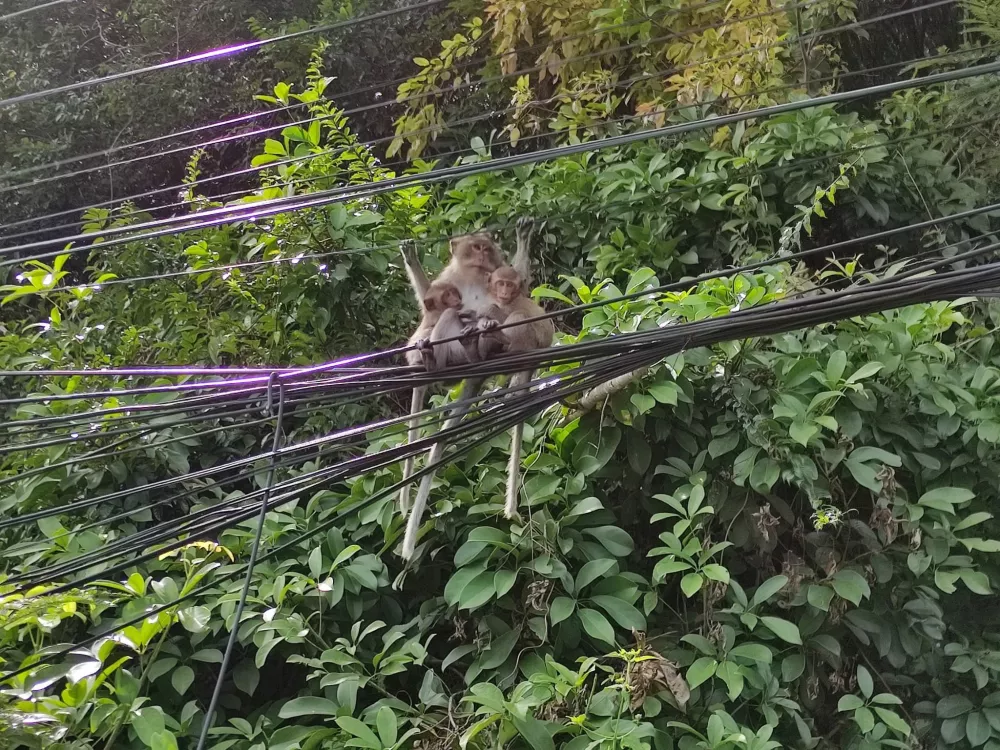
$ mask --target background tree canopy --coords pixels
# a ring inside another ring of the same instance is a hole
[[[338,430],[404,413],[408,392],[349,402],[322,395],[294,402],[281,423],[292,457],[278,462],[279,503],[269,514],[241,621],[235,615],[275,428],[259,394],[241,412],[193,405],[173,386],[187,378],[0,375],[0,671],[0,728],[0,748],[195,748],[230,631],[238,640],[207,746],[220,750],[315,748],[585,750],[833,748],[1000,748],[1000,659],[997,642],[1000,528],[991,511],[1000,483],[1000,307],[989,299],[959,299],[911,306],[772,337],[736,340],[671,356],[606,389],[551,406],[526,424],[520,521],[501,520],[507,443],[503,434],[467,449],[440,473],[416,564],[406,569],[395,552],[404,522],[388,489],[401,477],[398,462],[348,480],[309,484],[313,473],[402,443],[398,424],[338,442]],[[517,216],[538,218],[535,297],[553,308],[612,299],[706,272],[767,260],[760,268],[559,318],[560,345],[717,317],[777,300],[825,294],[997,242],[995,201],[1000,190],[1000,90],[994,73],[688,132],[280,214],[104,246],[58,243],[40,260],[22,245],[92,232],[94,238],[150,220],[351,186],[778,104],[995,61],[1000,37],[998,0],[896,4],[819,0],[780,5],[758,0],[644,2],[454,0],[264,47],[257,52],[135,77],[0,109],[0,231],[6,249],[0,318],[0,371],[179,365],[262,367],[312,364],[399,344],[416,320],[397,245],[415,237],[432,271],[446,258],[447,236],[487,226],[510,248]],[[0,20],[0,100],[231,44],[400,8],[395,3],[116,0],[68,3]],[[924,228],[792,261],[790,253],[919,222]],[[71,651],[65,648],[134,618],[137,622]],[[198,523],[234,518],[208,534]]]

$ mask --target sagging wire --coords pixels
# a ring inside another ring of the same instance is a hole
[[[5,14],[0,16],[0,23],[6,22],[14,18],[27,14],[46,9],[56,6],[77,1],[75,0],[48,0],[50,1]]]
[[[502,157],[487,162],[467,164],[387,179],[364,188],[350,186],[319,191],[304,198],[298,196],[265,200],[235,208],[230,207],[200,211],[188,216],[154,220],[130,226],[82,234],[72,237],[28,243],[0,250],[0,254],[10,254],[92,239],[97,240],[91,244],[0,262],[2,267],[61,254],[89,251],[185,231],[261,219],[281,213],[323,206],[351,199],[363,199],[417,185],[425,185],[523,166],[581,153],[628,145],[636,142],[677,135],[711,127],[719,127],[749,120],[774,116],[810,108],[1000,72],[1000,61],[933,74],[917,79],[892,82],[683,123],[609,137],[593,141],[562,145],[525,154]],[[98,239],[113,234],[113,239]],[[127,237],[116,236],[139,232]]]
[[[443,4],[448,0],[425,0],[415,4],[391,9],[363,16],[264,39],[235,44],[213,50],[209,50],[144,67],[125,71],[23,94],[0,100],[0,109],[17,105],[59,94],[71,92],[151,73],[164,71],[195,63],[218,60],[278,43],[311,35],[349,28],[357,25]]]
[[[268,396],[267,400],[268,412],[272,412],[273,390],[276,384],[278,389],[277,405],[270,463],[265,484],[260,510],[247,564],[243,585],[238,599],[233,621],[211,698],[203,721],[196,750],[203,750],[221,695],[224,682],[235,645],[248,595],[258,555],[273,485],[276,468],[275,462],[282,438],[285,386],[278,379],[276,374],[272,374],[268,386]]]
[[[137,208],[116,213],[107,218],[117,220],[191,205],[201,200],[216,202],[265,190],[302,185],[333,179],[332,175],[314,175],[273,182],[258,188],[233,190],[214,195],[182,200],[146,208]],[[1000,48],[998,44],[982,46],[976,50],[957,50],[851,71],[810,79],[809,85],[838,81],[856,76],[866,75],[922,62],[940,62],[955,56],[982,58],[991,50]],[[180,190],[205,183],[251,173],[260,173],[280,166],[307,162],[320,157],[337,155],[329,150],[271,162],[264,165],[231,171],[155,191]],[[367,148],[402,137],[469,124],[504,114],[519,109],[521,104],[462,119],[450,121],[360,143],[350,148]],[[595,130],[662,115],[671,115],[686,110],[706,106],[702,101],[693,104],[662,108],[639,114],[632,114],[587,125],[587,130]],[[0,236],[5,241],[76,227],[87,221],[81,220]],[[68,213],[82,212],[111,205],[122,204],[145,195],[140,194],[19,222],[30,223]],[[520,137],[515,145],[513,138],[491,141],[490,147],[519,145],[526,142],[559,137],[560,131],[539,133]],[[804,88],[801,82],[754,90],[730,97],[741,100],[778,92]],[[609,88],[617,88],[675,72],[679,68],[671,68],[612,83]],[[437,161],[470,153],[468,147],[434,154],[430,160]],[[534,106],[559,100],[563,95],[558,94],[543,100],[534,100],[524,106]],[[379,165],[389,170],[409,164],[408,159]],[[993,122],[994,118],[988,117],[976,122]],[[341,251],[340,254],[351,254],[357,251]],[[328,254],[319,254],[310,257],[328,257]],[[971,122],[960,127],[972,127]]]
[[[960,297],[981,289],[989,294],[1000,279],[1000,264],[993,263],[990,268],[966,269],[945,274],[931,282],[924,280],[890,284],[900,287],[895,294],[852,292],[853,301],[844,304],[844,292],[808,299],[791,306],[778,302],[729,314],[720,318],[708,319],[638,334],[624,334],[611,340],[664,338],[666,333],[675,340],[674,346],[657,347],[651,354],[653,362],[673,352],[665,352],[668,348],[677,350],[710,345],[721,341],[770,335],[924,301]],[[144,619],[197,597],[224,581],[235,577],[245,566],[240,567],[169,602],[149,609],[136,618],[119,623],[66,648],[52,651],[37,662],[24,666],[0,676],[0,680],[5,682],[32,671],[53,660],[65,657],[75,649],[92,644]],[[262,555],[257,562],[271,558],[332,527],[360,506],[381,500],[405,484],[405,480],[376,493],[371,497],[346,506],[342,503],[338,511],[323,523]],[[705,335],[670,335],[683,326],[708,330]],[[438,466],[429,466],[414,474],[408,481],[412,481]],[[745,323],[748,316],[760,318],[763,324],[755,326]],[[441,464],[453,461],[453,454],[441,459]],[[534,394],[539,400],[546,395],[546,390]],[[732,326],[732,319],[740,319],[740,325]],[[492,439],[492,433],[476,442]],[[520,413],[512,419],[524,419]],[[630,357],[629,366],[636,364]]]
[[[359,148],[367,148],[402,137],[437,131],[440,127],[464,125],[488,119],[519,109],[525,105],[513,105],[506,108],[438,125],[431,125],[408,132],[380,138],[350,146],[334,152],[326,151],[300,156],[199,179],[189,183],[184,183],[93,205],[69,210],[70,214],[105,206],[118,204],[159,193],[187,189],[193,186],[250,173],[259,172],[286,164],[298,163],[325,156],[333,156]],[[695,62],[661,71],[656,71],[612,84],[616,88],[642,81],[678,73],[705,65],[743,57],[755,51],[760,52],[789,46],[794,43],[855,29],[894,18],[900,15],[907,15],[951,3],[956,0],[938,0],[932,3],[886,14],[840,26],[814,32],[789,40],[750,47],[724,56]],[[276,125],[242,134],[227,136],[210,141],[138,157],[124,161],[45,178],[36,181],[13,186],[0,187],[0,193],[11,190],[26,188],[46,182],[79,175],[112,167],[126,165],[143,160],[210,146],[286,128],[303,125],[337,116],[346,116],[408,101],[404,99],[394,102],[385,102],[318,116],[282,125]],[[564,63],[596,56],[600,56],[689,34],[697,33],[728,24],[783,13],[787,9],[782,9],[700,27],[608,50],[567,58]],[[482,85],[511,76],[534,72],[545,69],[546,64],[521,70],[491,79],[485,79],[440,89],[439,93],[451,93],[466,86]],[[558,94],[547,99],[529,102],[528,106],[542,104],[560,99]],[[150,209],[158,210],[185,205],[188,201],[181,201]],[[43,233],[52,229],[46,228],[13,235],[19,237]],[[823,0],[804,0],[797,8],[810,5]],[[773,89],[798,88],[801,84],[787,84]],[[677,111],[702,105],[694,104],[676,108]],[[19,223],[40,221],[46,217],[23,220]],[[426,97],[432,90],[409,98]],[[83,222],[74,222],[60,227],[75,226]],[[540,136],[526,136],[523,140],[531,140]],[[963,50],[943,55],[967,53]],[[62,215],[68,212],[64,211],[49,216]],[[752,92],[738,96],[754,96]],[[131,215],[145,211],[133,211]],[[7,227],[16,226],[10,223]]]
[[[299,102],[263,111],[251,113],[154,137],[48,163],[9,172],[5,175],[7,179],[61,167],[81,160],[106,157],[121,151],[216,128],[244,122],[269,115],[303,107],[318,102]],[[727,0],[707,0],[689,6],[664,10],[632,20],[601,27],[595,30],[555,37],[547,41],[488,57],[487,61],[501,61],[508,57],[520,55],[533,50],[652,21],[659,21],[671,16],[689,13],[722,3]],[[325,100],[331,102],[335,99],[347,99],[361,94],[388,88],[411,80],[415,75],[411,75],[391,80],[378,82],[364,87],[332,94]],[[438,88],[416,95],[393,100],[381,106],[404,103],[429,94],[446,93],[453,89]],[[461,70],[484,62],[477,59],[457,63],[453,69]],[[519,70],[500,78],[479,82],[486,83],[524,73]],[[729,22],[734,23],[749,19],[736,18]],[[33,221],[55,216],[51,214],[46,217],[24,220]],[[562,62],[571,62],[576,58],[568,58]],[[0,225],[0,229],[15,225]],[[189,148],[197,148],[196,143]]]
[[[543,70],[546,66],[542,65],[498,76],[441,88],[401,99],[363,106],[246,132],[139,156],[129,159],[10,186],[0,186],[0,193],[27,188],[70,177],[74,177],[118,166],[125,166],[153,158],[205,148],[288,128],[379,109],[436,93],[450,94],[465,87],[483,85],[509,77]],[[32,223],[53,217],[131,201],[161,193],[189,189],[194,186],[242,175],[262,172],[279,166],[303,162],[326,156],[335,156],[360,148],[368,148],[403,137],[437,131],[441,125],[430,125],[407,132],[375,139],[333,151],[324,151],[280,160],[264,165],[250,167],[120,198],[0,226],[3,229],[25,223]],[[734,21],[726,21],[695,28],[599,52],[594,52],[569,58],[562,62],[567,63],[622,51],[636,46],[645,45],[711,29]],[[513,105],[501,110],[496,110],[444,124],[450,126],[469,124],[492,118],[519,108]],[[717,61],[715,60],[696,62],[662,71],[664,76]],[[749,48],[736,55],[741,56],[759,50],[787,46],[790,42],[780,42],[775,44]],[[785,12],[783,9],[735,19],[744,21]],[[13,235],[19,237],[43,233],[53,229],[49,227]],[[854,28],[853,24],[822,31],[823,35]],[[636,77],[633,82],[658,77],[657,72]],[[184,205],[185,201],[159,206],[155,210]],[[824,0],[803,0],[802,8]],[[885,19],[881,16],[858,23],[873,23]],[[904,11],[908,14],[922,10],[922,6]],[[540,104],[559,98],[555,97],[530,103]],[[956,0],[937,0],[942,4]],[[628,80],[614,86],[629,85]],[[66,226],[75,226],[83,222],[74,222]]]
[[[74,284],[72,289],[98,289],[112,286],[184,278],[212,273],[221,273],[286,264],[295,265],[304,261],[315,261],[379,251],[398,249],[399,241],[355,249],[348,249],[299,254],[255,261],[246,261],[200,268],[191,268],[141,276],[115,278],[99,283]],[[791,160],[750,172],[750,177],[766,175],[880,148],[885,148],[958,130],[964,130],[995,122],[996,117],[988,116],[974,120],[883,141],[876,141],[821,155]],[[467,231],[505,231],[512,227],[514,221],[508,220],[502,224],[469,227]],[[413,238],[414,242],[424,245],[445,241],[455,235],[437,235],[437,236]],[[546,220],[561,218],[592,212],[590,208],[571,210],[546,216]],[[627,206],[634,205],[634,199],[602,202],[603,207]],[[706,185],[727,183],[728,179],[717,177],[699,184]],[[330,178],[323,177],[301,178],[297,182],[307,182]],[[985,86],[980,90],[988,90],[993,86]],[[523,140],[541,136],[526,136]],[[237,190],[233,195],[245,192]]]
[[[725,268],[663,285],[650,292],[637,292],[606,300],[601,300],[548,312],[531,320],[560,317],[598,307],[637,298],[646,294],[673,292],[706,281],[739,273],[751,272],[777,263],[794,261],[824,253],[831,253],[861,244],[879,241],[907,232],[930,228],[1000,210],[999,202],[942,217],[906,225],[790,253],[733,268]],[[411,351],[412,346],[401,346],[308,367],[282,372],[280,376],[296,378],[320,372],[339,371],[346,364],[351,366]],[[225,381],[207,382],[208,387],[225,387],[250,386],[250,392],[259,391],[267,381],[267,376],[261,375]],[[120,389],[101,392],[84,392],[64,395],[79,399],[117,396],[124,393],[145,392],[141,389],[129,390]],[[178,385],[155,387],[157,392],[190,390],[199,387],[202,383],[186,383]],[[372,375],[382,370],[360,370],[365,375]],[[362,379],[352,373],[348,382],[357,382]],[[518,322],[499,326],[498,330],[524,323]],[[31,402],[49,397],[23,397]],[[22,399],[8,399],[5,403],[20,403]],[[943,251],[957,243],[941,247]],[[113,409],[115,414],[126,407]],[[34,423],[39,420],[25,420],[26,423]],[[238,390],[230,393],[242,393],[246,391]],[[222,398],[228,394],[218,394]]]

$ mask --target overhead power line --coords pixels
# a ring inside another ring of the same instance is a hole
[[[93,158],[105,158],[114,153],[216,128],[249,121],[277,113],[307,106],[314,102],[299,102],[267,110],[250,113],[130,143],[122,144],[47,163],[9,172],[5,175],[8,179],[61,167],[75,162]],[[621,28],[638,25],[652,21],[661,21],[670,16],[689,13],[726,2],[726,0],[706,0],[680,8],[667,9],[631,20],[600,27],[596,30],[560,36],[525,47],[503,53],[491,59],[499,60],[523,54],[529,51],[590,36],[596,33],[604,33]],[[414,78],[411,75],[367,85],[363,87],[332,94],[327,100],[348,98],[361,94],[396,86]],[[481,64],[482,60],[467,60],[456,64],[453,69],[458,70]],[[401,100],[391,100],[389,104],[409,101],[408,97]],[[743,19],[731,19],[730,24]],[[76,0],[59,0],[64,3]]]
[[[0,109],[36,100],[58,94],[71,92],[151,73],[172,69],[195,63],[225,58],[274,44],[306,36],[348,28],[357,25],[443,4],[448,0],[424,0],[424,2],[404,7],[392,9],[360,17],[290,33],[262,40],[246,42],[206,51],[152,65],[77,82],[40,91],[22,94],[0,101]]]
[[[776,334],[919,302],[956,298],[980,291],[988,292],[1000,282],[1000,263],[991,263],[986,266],[956,271],[924,279],[887,280],[884,285],[874,284],[790,303],[778,302],[746,309],[723,316],[612,337],[600,343],[606,358],[588,368],[604,381],[611,378],[616,361],[633,370],[640,360],[656,361],[671,353],[725,341]],[[487,430],[491,433],[478,438],[473,444],[481,443],[506,428],[508,423],[518,421],[557,399],[592,384],[597,377],[586,380],[577,372],[572,386],[547,388],[519,398],[512,397],[501,401],[483,417],[459,424],[448,433],[431,439],[458,440],[476,431]],[[329,519],[262,555],[259,561],[273,557],[340,522],[345,515],[397,491],[404,480],[365,499],[342,508]],[[107,636],[129,625],[129,620],[96,634],[82,642],[47,654],[39,661],[0,676],[4,681],[39,668],[45,663],[63,657],[82,645]],[[380,462],[376,453],[344,461],[336,475],[340,479],[370,470],[376,463],[399,462],[405,453],[394,449]],[[205,593],[220,583],[246,571],[248,566],[242,565],[160,607],[164,610]],[[90,574],[82,580],[61,584],[36,596],[71,589],[87,583],[106,573]],[[221,521],[216,528],[225,529],[260,509],[255,507]],[[309,490],[307,485],[275,499],[275,505],[293,500]],[[446,464],[472,447],[464,445],[438,463]],[[415,473],[411,481],[434,469],[436,464]],[[151,609],[138,616],[138,622],[156,612]],[[419,444],[412,450],[419,451],[426,447],[426,439]],[[181,546],[187,542],[178,542],[167,546],[167,550]],[[166,550],[160,549],[139,557],[159,554]],[[329,475],[322,482],[329,484]]]
[[[17,17],[56,6],[77,1],[75,0],[52,0],[41,4],[26,8],[0,16],[0,23],[5,22]]]
[[[137,156],[132,158],[45,177],[32,181],[0,187],[0,193],[26,189],[57,181],[137,163],[151,159],[219,145],[297,126],[303,126],[328,119],[333,115],[324,114],[288,123],[267,126],[243,133],[232,134],[193,144],[174,147],[166,150]],[[787,12],[787,7],[743,17],[722,21],[627,44],[606,50],[594,51],[563,59],[563,64],[609,55],[721,27],[732,23],[743,22]],[[373,111],[438,94],[452,94],[463,89],[486,84],[542,70],[546,65],[537,65],[497,76],[438,88],[398,99],[360,106],[340,112],[341,117]],[[937,0],[929,5],[918,6],[882,16],[802,36],[803,41],[814,35],[827,35],[856,27],[858,23],[870,24],[898,15],[907,15],[940,5],[952,3],[956,0]],[[793,40],[746,48],[734,55],[738,57],[768,48],[788,46],[798,40]],[[727,59],[727,56],[697,62],[670,69],[669,74]],[[819,0],[803,0],[793,7],[800,8],[816,4]],[[393,135],[380,140],[392,140],[399,136]],[[489,112],[479,118],[491,116]]]
[[[366,198],[416,185],[426,185],[488,172],[494,172],[581,153],[628,145],[636,142],[681,134],[711,127],[718,127],[752,119],[769,117],[795,111],[989,74],[1000,72],[1000,60],[991,63],[928,75],[922,78],[891,82],[822,96],[615,136],[598,140],[564,145],[472,164],[466,164],[388,179],[365,187],[351,186],[328,189],[308,195],[264,200],[235,207],[225,207],[196,212],[188,216],[165,218],[122,227],[18,245],[0,250],[0,254],[12,254],[90,240],[98,240],[89,245],[68,248],[10,261],[0,262],[0,267],[13,265],[25,260],[46,258],[57,254],[90,251],[165,235],[237,222],[266,218],[283,212],[323,206],[352,199]]]
[[[40,222],[63,216],[128,202],[166,192],[187,190],[195,186],[249,174],[265,172],[280,166],[306,163],[318,158],[335,156],[342,151],[325,150],[252,167],[235,170],[120,198],[47,214],[0,226],[0,230],[20,225]],[[922,57],[811,79],[810,84],[818,84],[907,66],[915,63],[941,61],[954,56],[980,57],[989,50],[1000,47],[1000,43],[983,47],[975,55],[967,50],[951,51],[928,57]],[[703,102],[664,108],[640,114],[632,114],[592,124],[589,129],[605,128],[658,115],[666,115],[704,106]],[[119,212],[113,216],[117,219],[192,205],[193,200],[185,198],[171,203]],[[8,241],[75,227],[86,221],[81,220],[0,236],[0,240]],[[446,122],[440,127],[447,128],[470,124],[517,110],[520,104],[478,115]],[[428,126],[399,134],[362,142],[351,148],[367,148],[393,140],[397,137],[408,137],[436,130],[439,126]],[[272,183],[249,191],[304,184],[333,178],[329,175],[315,175],[310,177],[296,177]],[[770,87],[732,96],[731,99],[745,99],[778,92],[803,88],[802,84],[796,83]],[[620,88],[651,78],[674,73],[681,69],[671,68],[612,83],[608,88]],[[559,136],[560,130],[520,136],[518,144]],[[248,194],[248,189],[242,188],[206,197],[214,201]],[[431,155],[430,159],[439,160],[470,152],[468,148]],[[543,100],[535,100],[527,104],[533,106],[559,100],[561,95],[555,95]],[[386,169],[408,164],[408,159],[380,165]],[[512,138],[490,142],[492,147],[513,144]],[[702,62],[685,67],[694,67],[706,63]]]

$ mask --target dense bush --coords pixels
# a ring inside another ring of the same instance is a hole
[[[1000,747],[1000,681],[995,620],[1000,530],[991,512],[1000,475],[1000,359],[995,302],[956,299],[845,320],[821,328],[683,352],[640,372],[616,392],[550,407],[526,426],[521,521],[500,520],[507,444],[503,436],[469,449],[441,473],[416,567],[404,568],[394,553],[403,523],[389,488],[401,475],[396,465],[289,499],[267,515],[262,559],[241,622],[233,621],[253,520],[110,575],[89,587],[48,595],[48,584],[22,595],[0,577],[0,657],[5,671],[38,665],[2,685],[0,747],[193,748],[229,634],[236,627],[239,645],[209,745],[218,750],[318,748],[666,748]],[[997,197],[996,82],[974,79],[900,94],[856,109],[829,107],[462,179],[441,189],[422,189],[93,251],[83,272],[61,258],[29,268],[5,287],[0,369],[194,363],[264,365],[308,363],[396,344],[415,318],[394,243],[417,234],[436,263],[450,233],[488,224],[507,242],[514,219],[529,212],[545,222],[538,239],[539,298],[555,305],[608,299],[709,270],[771,257],[771,265],[662,295],[612,303],[560,322],[562,344],[715,316],[799,294],[821,294],[898,270],[900,260],[967,249],[990,232],[996,216],[981,215],[793,266],[788,251],[987,204]],[[727,33],[694,32],[651,43],[649,55],[611,53],[613,47],[664,35],[648,22],[595,35],[598,26],[638,20],[636,6],[565,2],[537,8],[498,2],[442,35],[450,41],[400,92],[406,97],[452,80],[454,62],[480,60],[481,48],[449,55],[473,42],[500,54],[539,43],[531,55],[601,54],[529,79],[482,85],[474,95],[406,108],[399,133],[514,94],[518,112],[469,138],[471,162],[510,152],[530,132],[552,141],[599,137],[625,112],[668,123],[785,100],[840,70],[837,44],[788,45],[758,56],[748,76],[746,48],[850,21],[850,4],[826,3],[759,22],[737,20],[764,10],[753,3],[699,8],[662,24],[678,30],[728,20]],[[6,576],[52,566],[102,549],[134,532],[252,494],[266,481],[264,460],[230,484],[183,481],[183,502],[144,485],[269,451],[272,422],[254,416],[198,424],[164,423],[148,440],[71,464],[115,436],[2,454],[0,508],[7,517],[131,488],[113,502],[0,530]],[[394,174],[326,99],[322,44],[299,83],[273,86],[274,105],[302,99],[321,121],[258,144],[257,165],[314,153],[313,159],[275,166],[246,201],[384,179]],[[296,411],[285,422],[287,445],[404,409],[384,398]],[[104,388],[111,381],[64,377],[6,379],[4,398]],[[206,592],[59,660],[51,651],[201,587]],[[44,400],[8,409],[8,421],[88,411],[86,401]],[[589,98],[586,91],[704,57],[716,63]],[[986,57],[975,45],[991,17],[976,4],[966,53],[940,65]],[[348,455],[329,449],[278,472],[286,481]],[[93,229],[126,225],[144,217],[129,208],[87,216]],[[104,399],[107,410],[164,402],[163,393]],[[400,443],[398,428],[368,433],[368,452]],[[217,265],[283,257],[286,262],[218,273]],[[431,159],[442,140],[393,143]],[[120,283],[131,277],[191,269],[162,281]],[[578,47],[549,40],[587,32]],[[213,204],[192,188],[191,210]],[[475,74],[496,78],[495,59]]]

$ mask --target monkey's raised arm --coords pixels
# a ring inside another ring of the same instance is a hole
[[[531,271],[530,243],[534,229],[534,219],[530,217],[520,217],[516,224],[516,251],[511,265],[523,279],[522,288],[524,295],[529,295],[532,284]]]
[[[430,283],[417,255],[415,243],[411,240],[404,240],[400,246],[405,268],[416,298],[418,309],[423,311],[423,302],[430,287]]]

